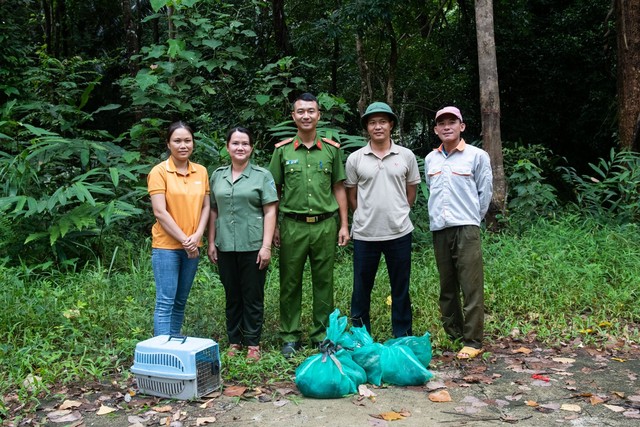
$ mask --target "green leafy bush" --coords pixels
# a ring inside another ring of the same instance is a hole
[[[513,197],[509,202],[508,206],[512,214],[522,219],[529,220],[536,218],[538,216],[548,214],[558,205],[554,187],[544,182],[544,179],[541,174],[542,170],[530,161],[525,159],[517,162],[513,169],[513,173],[508,177],[508,181]]]
[[[10,152],[0,152],[0,181],[2,185],[0,196],[0,212],[12,221],[12,230],[17,247],[0,247],[0,256],[11,255],[16,261],[18,257],[39,260],[48,252],[59,262],[73,258],[85,259],[95,257],[96,243],[94,239],[113,229],[118,222],[141,214],[142,210],[137,207],[138,201],[145,193],[142,183],[149,166],[140,162],[140,153],[128,151],[107,140],[93,140],[81,137],[68,138],[44,129],[24,123],[0,122],[0,129],[9,128],[15,132],[9,138],[14,149]],[[43,239],[46,244],[37,246]],[[51,251],[45,249],[46,245],[50,245]]]
[[[614,221],[619,223],[640,222],[640,154],[629,151],[616,151],[612,148],[608,159],[601,158],[597,164],[589,164],[594,174],[578,175],[574,168],[563,168],[565,179],[573,184],[575,191],[576,203],[579,208],[585,212],[604,222]]]

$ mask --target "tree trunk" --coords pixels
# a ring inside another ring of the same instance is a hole
[[[273,24],[274,25],[275,41],[276,47],[279,57],[290,56],[293,54],[289,41],[288,29],[286,24],[284,6],[285,0],[272,0]]]
[[[371,78],[370,71],[368,66],[363,48],[362,37],[358,34],[356,34],[356,52],[360,78],[360,97],[357,104],[360,115],[364,113],[366,107],[371,101],[373,94],[371,83]]]
[[[392,107],[394,104],[394,96],[395,78],[398,60],[398,44],[392,22],[390,20],[387,25],[388,31],[391,36],[389,42],[390,42],[390,46],[387,83],[385,89],[386,99],[386,103]],[[398,126],[399,122],[394,125]]]
[[[340,41],[338,37],[335,37],[334,39],[332,60],[331,63],[331,86],[330,93],[335,96],[338,92],[338,70],[340,62]]]
[[[616,17],[618,72],[617,83],[620,147],[640,151],[640,0],[616,0]]]
[[[500,105],[496,53],[494,33],[493,6],[493,0],[476,0],[475,5],[480,91],[480,102],[482,125],[483,147],[490,157],[493,174],[493,198],[486,217],[487,227],[494,230],[498,227],[497,217],[498,213],[504,215],[506,210],[506,195],[507,191],[504,173],[502,147],[500,128]]]
[[[44,17],[44,32],[46,48],[47,53],[50,55],[52,54],[52,19],[52,6],[48,0],[42,0],[41,4]]]
[[[132,13],[132,9],[131,0],[122,0],[123,21],[126,41],[126,59],[128,62],[129,75],[133,77],[136,75],[139,69],[137,63],[132,61],[131,57],[139,53],[139,47],[136,22]]]

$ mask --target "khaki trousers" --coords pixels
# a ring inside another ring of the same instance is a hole
[[[445,332],[454,340],[463,340],[464,344],[481,349],[484,330],[484,293],[483,270],[480,230],[478,226],[467,225],[448,228],[433,232],[433,240],[435,256],[440,278],[440,295],[439,302],[441,314],[441,318]]]

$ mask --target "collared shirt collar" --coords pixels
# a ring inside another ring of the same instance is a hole
[[[399,152],[399,146],[392,141],[394,140],[391,140],[391,145],[389,151],[389,153],[398,154]],[[364,149],[364,154],[371,154],[372,152],[371,143],[370,139]]]
[[[249,178],[251,175],[252,167],[250,161],[240,175],[244,177]],[[233,182],[232,177],[232,167],[230,164],[224,171],[224,177],[228,179],[231,182]]]
[[[172,157],[170,155],[166,161],[166,168],[167,172],[177,173],[178,172]],[[189,173],[196,173],[197,169],[195,167],[192,162],[188,161],[188,163],[187,168]]]
[[[444,150],[443,143],[441,143],[437,150],[438,151],[442,153],[446,153],[446,155],[450,155],[455,152],[458,151],[463,152],[466,146],[466,142],[461,137],[460,141],[456,147],[450,152],[445,152]]]
[[[299,135],[296,135],[293,142],[295,150],[304,145],[301,141]],[[322,140],[316,133],[315,140],[315,145],[318,149],[322,149]]]

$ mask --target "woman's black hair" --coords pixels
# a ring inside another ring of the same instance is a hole
[[[191,127],[187,124],[182,121],[176,121],[169,126],[167,133],[166,142],[170,142],[172,134],[178,129],[183,128],[187,130],[191,135],[194,140],[194,133]]]
[[[231,128],[227,133],[226,138],[227,145],[230,141],[231,137],[233,133],[238,132],[246,134],[249,138],[249,143],[252,148],[254,144],[253,138],[249,130],[243,127],[238,126],[238,127]]]

